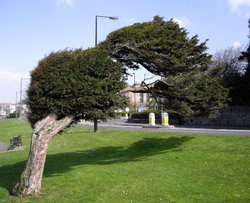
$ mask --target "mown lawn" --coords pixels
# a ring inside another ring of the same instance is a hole
[[[222,136],[182,134],[109,130],[101,130],[94,134],[91,129],[70,128],[54,138],[50,143],[42,185],[42,192],[40,196],[21,199],[11,196],[10,192],[24,167],[28,154],[31,129],[27,123],[10,120],[0,122],[0,140],[9,144],[9,139],[19,132],[23,132],[23,142],[26,147],[24,151],[16,152],[0,153],[0,202],[79,202],[115,203],[132,202],[144,203],[177,202],[250,202],[250,137]]]

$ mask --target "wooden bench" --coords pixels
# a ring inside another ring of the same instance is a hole
[[[12,150],[19,147],[22,147],[22,134],[17,134],[19,135],[10,139],[10,148],[9,146],[8,150]]]

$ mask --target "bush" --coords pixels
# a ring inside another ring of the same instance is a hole
[[[156,119],[160,119],[161,117],[161,112],[153,111],[147,111],[145,112],[136,112],[131,114],[131,119],[147,119],[149,118],[149,114],[151,113],[155,113],[155,117]]]
[[[161,119],[161,111],[147,111],[143,112],[139,112],[131,113],[131,119],[148,119],[149,117],[149,113],[155,113],[155,118],[157,119]],[[167,112],[169,114],[169,118],[174,119],[179,119],[180,116],[176,113],[175,112],[166,110],[167,111],[163,111],[163,112]]]

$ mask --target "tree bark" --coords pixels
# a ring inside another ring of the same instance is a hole
[[[97,132],[98,128],[98,119],[94,118],[94,133]]]
[[[53,136],[55,135],[71,123],[73,119],[72,117],[64,117],[63,119],[57,120],[57,115],[48,115],[47,117],[37,122],[34,127],[30,146],[30,150],[28,158],[25,169],[21,175],[20,180],[16,184],[12,191],[14,195],[23,197],[30,195],[39,194],[41,187],[41,182],[47,153],[48,145]]]

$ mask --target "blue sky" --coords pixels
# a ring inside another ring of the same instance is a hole
[[[138,22],[152,21],[154,15],[160,15],[166,20],[173,18],[182,26],[186,28],[191,36],[198,34],[200,40],[210,39],[207,44],[209,48],[208,52],[213,54],[218,50],[226,49],[231,46],[246,46],[248,39],[248,18],[250,18],[250,0],[0,0],[0,102],[10,102],[15,103],[16,93],[20,88],[20,82],[21,78],[28,78],[31,70],[36,66],[38,61],[51,52],[67,48],[86,48],[94,46],[95,34],[95,15],[119,16],[119,19],[115,21],[103,18],[98,18],[98,41],[104,40],[107,34],[119,28]],[[136,73],[136,81],[139,82],[144,78],[144,71],[140,71]],[[23,81],[24,89],[28,84],[28,80],[24,79]],[[134,80],[131,77],[130,82]]]

